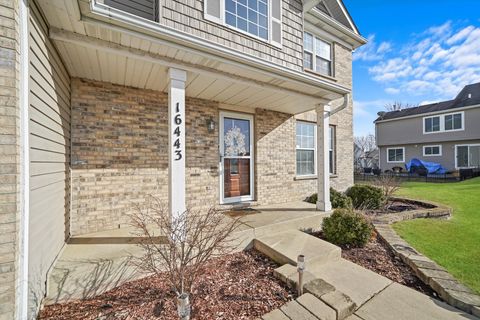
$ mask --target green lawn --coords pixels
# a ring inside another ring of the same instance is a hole
[[[453,216],[452,220],[419,219],[397,223],[393,225],[398,234],[418,250],[445,268],[460,281],[480,294],[480,177],[462,182],[441,184],[431,183],[405,183],[397,193],[402,196],[419,199],[423,199],[445,204],[453,208]]]

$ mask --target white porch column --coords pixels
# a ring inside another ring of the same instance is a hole
[[[169,77],[168,106],[169,153],[168,151],[169,161],[169,211],[172,217],[177,217],[186,210],[186,203],[185,190],[186,186],[185,181],[185,91],[186,71],[178,69],[170,68],[168,73]]]
[[[326,105],[320,105],[316,107],[317,119],[317,176],[318,190],[317,210],[324,211],[331,211],[330,192],[329,147],[329,120],[330,106]]]

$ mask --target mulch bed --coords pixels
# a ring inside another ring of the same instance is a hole
[[[398,200],[388,200],[386,205],[382,208],[377,210],[365,210],[364,213],[368,216],[379,216],[387,214],[394,214],[400,212],[415,210],[424,209],[428,209],[433,206],[423,205],[417,202],[414,202]]]
[[[191,295],[193,306],[191,319],[255,319],[279,307],[295,297],[295,293],[286,288],[282,282],[273,277],[273,270],[279,266],[255,250],[251,250],[228,255],[212,260],[204,267]],[[176,301],[174,293],[170,291],[166,273],[159,276],[153,276],[130,282],[91,299],[79,300],[68,303],[51,305],[44,308],[39,315],[39,319],[73,320],[86,319],[98,320],[171,319],[179,319],[176,315]]]
[[[361,248],[342,246],[342,257],[389,279],[393,281],[409,287],[427,295],[438,298],[437,294],[428,286],[425,284],[415,275],[413,270],[396,256],[392,251],[376,234],[367,244],[365,247]],[[325,240],[320,232],[315,235]]]

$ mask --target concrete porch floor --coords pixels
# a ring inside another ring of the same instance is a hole
[[[141,249],[135,244],[138,240],[132,227],[118,229],[72,237],[65,246],[58,258],[48,278],[45,304],[49,304],[77,299],[92,297],[127,282],[147,275],[132,264],[132,259],[141,254]],[[237,251],[242,250],[252,245],[253,239],[274,232],[295,229],[317,229],[321,227],[322,219],[330,214],[316,211],[315,205],[305,202],[294,202],[275,205],[253,207],[240,216],[241,225],[234,236],[238,242]],[[238,214],[239,209],[233,209]]]

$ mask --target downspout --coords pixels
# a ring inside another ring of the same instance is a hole
[[[338,107],[334,109],[329,112],[330,116],[337,113],[342,110],[346,108],[349,104],[350,98],[350,93],[348,93],[343,96],[344,100],[342,104]]]
[[[20,65],[19,69],[19,98],[20,120],[20,144],[21,148],[20,161],[20,213],[18,254],[18,273],[16,297],[16,312],[15,319],[23,320],[28,318],[28,284],[29,230],[29,199],[30,195],[29,176],[29,113],[28,102],[29,86],[28,88],[29,73],[28,68],[29,62],[28,51],[29,53],[28,32],[28,0],[22,0],[18,2],[19,6]]]

